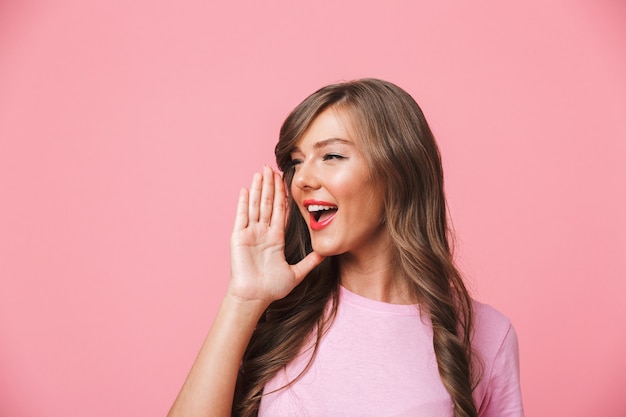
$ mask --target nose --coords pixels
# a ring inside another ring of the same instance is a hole
[[[320,187],[319,179],[316,174],[315,169],[312,165],[310,161],[304,161],[296,165],[293,181],[293,184],[297,187],[302,190],[316,189]]]

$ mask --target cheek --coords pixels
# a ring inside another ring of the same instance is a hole
[[[344,166],[343,169],[336,171],[330,180],[338,188],[354,191],[356,189],[361,190],[373,188],[369,168],[365,161],[359,157],[354,157],[354,161],[348,165]]]
[[[386,196],[384,192],[380,187],[375,185],[370,182],[368,182],[360,185],[362,186],[359,188],[360,204],[364,211],[368,213],[373,217],[382,219],[384,217]]]
[[[358,175],[356,175],[352,172],[341,172],[333,176],[326,181],[327,188],[336,198],[344,200],[344,202],[358,200],[363,198],[363,193],[365,192],[369,193],[369,185]]]
[[[334,189],[339,190],[344,190],[356,186],[361,182],[358,173],[351,170],[346,169],[331,174],[326,176],[326,183]]]

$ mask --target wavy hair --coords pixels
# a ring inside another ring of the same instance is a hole
[[[443,174],[440,154],[433,135],[419,106],[409,94],[394,84],[376,79],[363,79],[326,86],[311,95],[295,108],[283,123],[275,153],[278,166],[283,171],[286,188],[290,189],[294,174],[291,164],[291,152],[306,130],[320,113],[330,107],[345,111],[351,118],[354,132],[361,140],[372,178],[385,189],[385,224],[392,239],[396,265],[405,277],[422,310],[430,316],[433,332],[433,345],[437,360],[440,377],[454,404],[454,417],[476,417],[477,411],[472,395],[476,375],[471,344],[473,313],[470,296],[454,264],[444,191]],[[318,342],[334,318],[338,300],[339,269],[336,257],[328,257],[317,267],[286,297],[271,304],[266,314],[259,322],[244,356],[238,380],[233,415],[245,417],[257,415],[265,383],[294,358],[307,340],[313,338],[313,360]],[[294,201],[290,198],[286,234],[285,256],[289,263],[296,263],[312,250],[308,228]]]

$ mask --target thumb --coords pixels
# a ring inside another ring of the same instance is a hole
[[[306,257],[296,264],[291,267],[293,272],[294,272],[297,283],[300,283],[309,272],[323,261],[325,257],[313,251],[314,252],[309,253]]]

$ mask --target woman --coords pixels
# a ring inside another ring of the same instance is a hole
[[[231,244],[231,281],[211,330],[169,415],[173,416],[297,416],[522,416],[516,336],[508,320],[490,307],[471,300],[451,257],[441,163],[436,143],[420,109],[410,95],[391,83],[372,78],[324,87],[304,100],[284,121],[275,153],[284,178],[267,167],[253,178],[250,190],[241,190]]]

